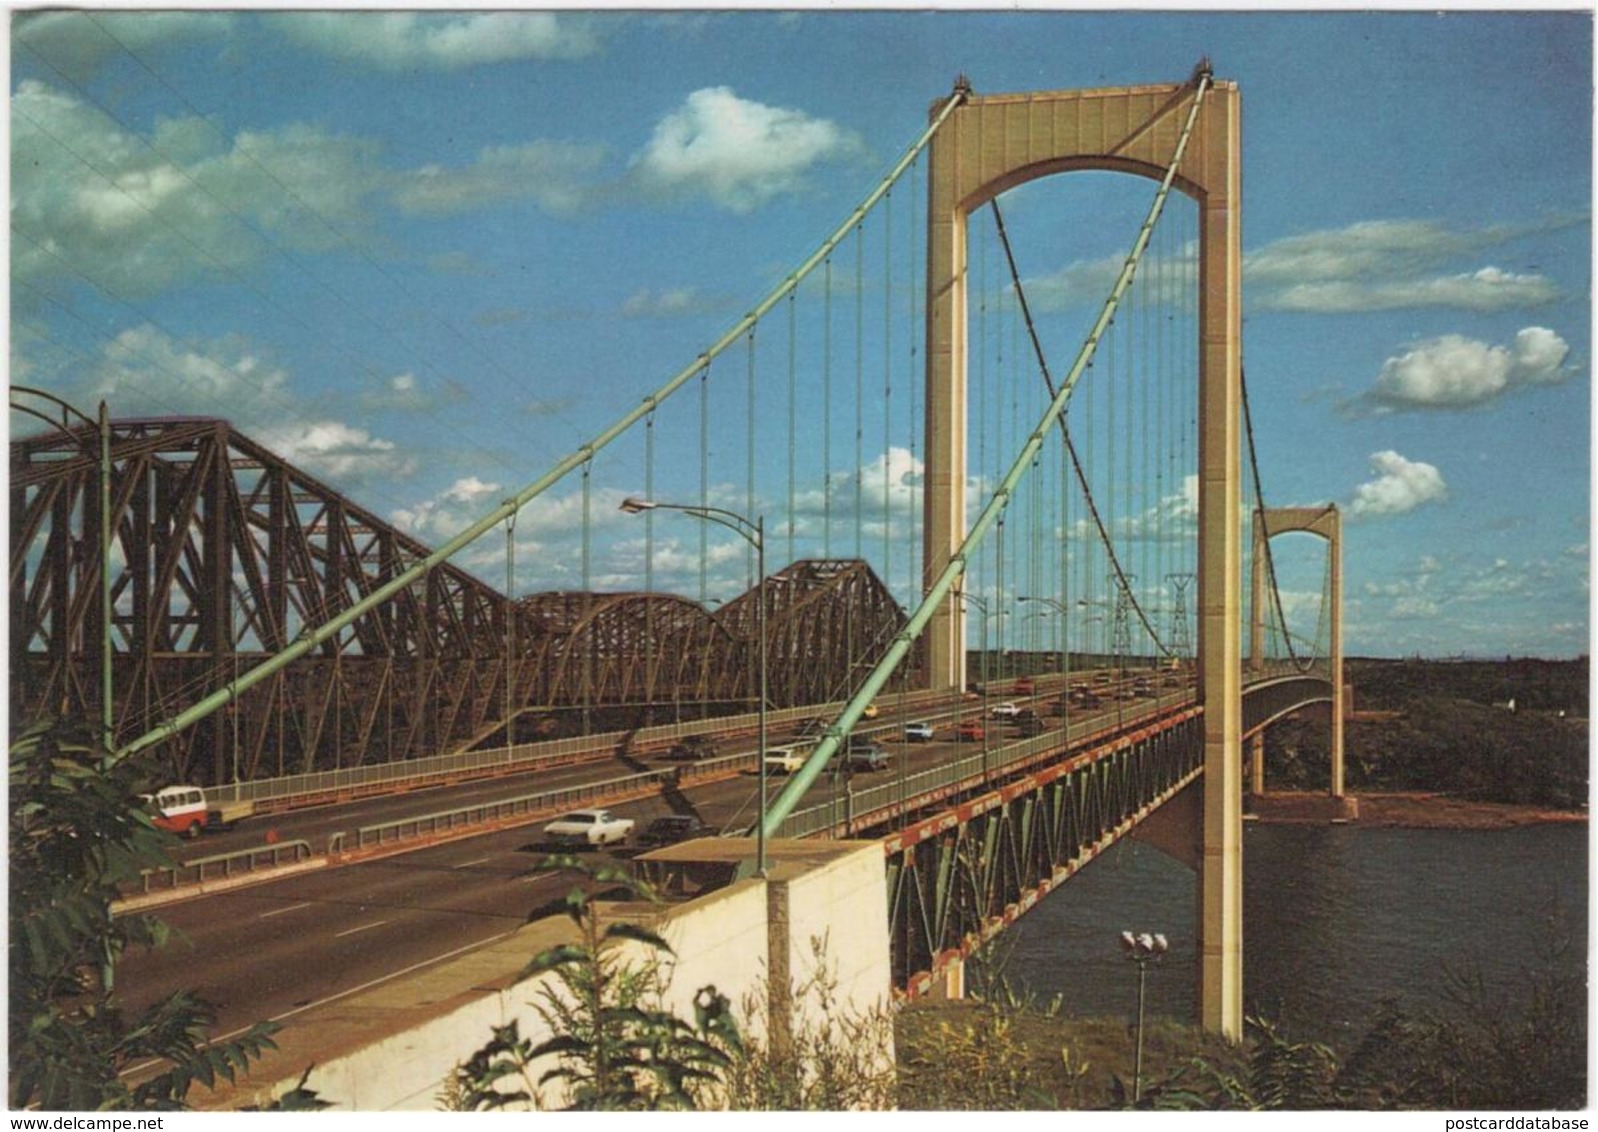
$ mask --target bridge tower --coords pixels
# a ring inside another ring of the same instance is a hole
[[[1199,284],[1199,675],[1204,714],[1204,758],[1200,887],[1200,1015],[1205,1028],[1238,1038],[1242,1030],[1241,488],[1241,414],[1240,93],[1235,82],[1216,81],[1208,92],[1174,185],[1198,202],[1200,217]],[[986,96],[967,95],[932,140],[929,156],[926,461],[924,569],[928,580],[938,577],[958,550],[964,535],[967,419],[967,231],[969,214],[1006,190],[1041,177],[1078,170],[1106,170],[1162,179],[1197,91],[1192,83]],[[934,688],[963,687],[965,631],[961,587],[957,583],[926,629],[929,670]]]
[[[1330,606],[1329,653],[1331,689],[1330,796],[1338,800],[1345,796],[1344,753],[1344,680],[1342,646],[1342,612],[1341,521],[1339,509],[1333,504],[1324,507],[1266,508],[1258,509],[1253,529],[1251,576],[1250,667],[1260,668],[1264,662],[1264,607],[1266,579],[1265,559],[1267,541],[1280,534],[1296,532],[1315,535],[1327,541],[1329,561],[1329,591],[1326,598]],[[1264,793],[1263,730],[1255,735],[1250,758],[1251,793]]]

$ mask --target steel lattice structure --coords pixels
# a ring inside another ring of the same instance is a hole
[[[517,601],[447,562],[216,713],[163,745],[162,756],[173,778],[201,784],[412,759],[503,737],[506,707],[572,716],[571,708],[625,708],[676,703],[702,714],[753,704],[755,591],[713,614],[685,599],[653,594],[540,593]],[[160,418],[112,422],[110,494],[114,734],[118,743],[150,730],[381,586],[429,553],[429,548],[217,419]],[[60,431],[11,442],[10,681],[12,722],[48,714],[96,716],[100,708],[99,672],[106,629],[100,611],[99,467],[93,430]],[[857,666],[870,664],[903,623],[903,613],[863,562],[799,562],[769,579],[771,698],[778,707],[838,696]]]

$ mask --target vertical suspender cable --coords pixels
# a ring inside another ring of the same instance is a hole
[[[771,837],[820,775],[837,750],[842,736],[847,735],[944,602],[967,566],[971,550],[980,546],[991,528],[998,523],[1015,490],[1049,431],[1054,428],[1129,283],[1163,208],[1212,79],[1207,66],[1197,73],[1193,103],[1172,158],[1149,212],[1100,315],[1052,401],[960,545],[926,591],[924,597],[885,655],[879,660],[800,769],[792,775],[773,804],[761,818],[761,833]]]

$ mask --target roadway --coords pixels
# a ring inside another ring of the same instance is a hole
[[[309,1007],[407,973],[518,929],[533,911],[564,894],[571,880],[538,873],[540,822],[467,836],[353,864],[326,867],[168,905],[157,913],[175,932],[164,949],[129,954],[118,968],[118,992],[130,1007],[140,1007],[178,989],[190,989],[217,1006],[216,1034],[231,1034],[260,1019],[288,1021]],[[509,798],[641,771],[639,759],[604,761],[247,820],[232,831],[208,835],[181,855],[190,857],[260,844],[269,830],[280,840],[306,838],[320,851],[333,832],[495,798]],[[684,782],[680,791],[611,806],[643,827],[655,816],[693,811],[713,828],[747,827],[755,818],[758,783],[753,770]],[[978,744],[953,742],[953,717],[940,722],[939,739],[926,743],[889,742],[891,769],[860,778],[883,782],[900,765],[919,768],[970,754]],[[1107,701],[1093,711],[1072,712],[1072,730],[1102,728],[1121,715],[1128,719],[1152,710],[1156,701]],[[896,737],[908,720],[887,712],[856,730]],[[806,804],[824,804],[837,784],[829,774],[819,779]],[[1014,736],[1016,728],[998,723],[989,733],[995,747]],[[976,717],[983,705],[972,697],[956,713],[959,718]],[[992,697],[1021,703],[1029,697]],[[783,779],[768,780],[773,794]],[[671,764],[651,758],[649,768]],[[1047,689],[1033,699],[1051,699]],[[1058,716],[1043,717],[1056,728]]]

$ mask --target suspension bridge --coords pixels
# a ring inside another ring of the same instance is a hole
[[[1202,65],[1185,82],[1101,90],[982,95],[962,80],[861,204],[743,317],[630,409],[445,544],[434,548],[217,418],[91,419],[44,392],[13,386],[12,407],[44,425],[11,444],[11,695],[13,722],[52,714],[98,721],[107,750],[154,760],[168,778],[270,807],[544,765],[622,749],[644,757],[687,735],[759,737],[757,746],[666,775],[672,785],[759,766],[751,841],[799,838],[874,838],[885,846],[896,981],[923,990],[1121,835],[1158,826],[1199,873],[1201,1023],[1231,1036],[1242,1030],[1241,833],[1245,788],[1264,791],[1263,730],[1312,702],[1333,705],[1329,794],[1341,798],[1340,520],[1335,509],[1270,506],[1254,453],[1242,362],[1240,91]],[[1092,304],[1060,302],[1059,281],[1026,279],[1027,237],[1003,198],[1045,178],[1109,173],[1140,186],[1142,205]],[[1271,543],[1293,533],[1325,542],[1325,580],[1308,627],[1289,619]],[[872,733],[891,742],[891,771],[839,781],[835,756]],[[768,797],[765,750],[793,731],[804,762]],[[575,517],[575,553],[556,557],[536,549],[554,515]],[[503,537],[503,582],[481,567]],[[905,742],[912,720],[949,742]],[[521,586],[530,570],[561,584]]]

